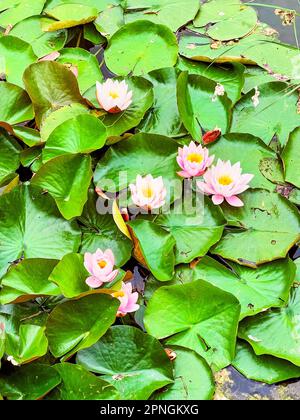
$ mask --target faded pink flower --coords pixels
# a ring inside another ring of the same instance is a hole
[[[111,79],[107,79],[104,83],[96,82],[96,93],[97,99],[101,108],[110,113],[119,113],[127,109],[131,105],[132,101],[133,92],[128,90],[128,86],[125,80],[121,81]]]
[[[242,174],[242,170],[240,166],[240,161],[232,166],[230,161],[225,162],[219,159],[216,166],[212,166],[203,176],[205,182],[199,180],[197,183],[198,188],[205,194],[212,195],[212,200],[215,205],[223,204],[224,199],[231,205],[235,207],[241,207],[245,204],[236,196],[247,190],[249,187],[248,183],[253,179],[254,175],[250,174]]]
[[[119,271],[118,269],[114,270],[115,258],[113,252],[109,249],[104,251],[97,249],[96,253],[85,253],[84,258],[84,265],[87,271],[92,275],[86,279],[87,285],[93,288],[98,288],[104,283],[113,281],[117,275]]]
[[[165,200],[167,193],[166,189],[164,185],[162,177],[154,178],[150,174],[144,177],[138,175],[136,179],[136,184],[130,184],[129,186],[134,204],[146,210],[150,210],[160,208],[165,204]]]
[[[177,173],[180,177],[188,178],[195,177],[203,175],[207,169],[212,163],[214,159],[214,156],[209,157],[209,152],[207,148],[203,148],[200,144],[198,145],[192,141],[189,145],[178,149],[177,161],[179,165],[183,170]]]
[[[225,90],[224,86],[219,83],[218,82],[215,88],[214,94],[211,101],[216,102],[218,97],[220,96],[224,96],[225,94]]]
[[[54,61],[58,58],[60,57],[60,53],[58,51],[54,51],[56,52],[53,52],[39,59],[40,63],[42,61]]]
[[[117,297],[121,303],[118,310],[117,315],[119,317],[125,316],[127,313],[131,313],[136,311],[139,309],[140,305],[137,304],[138,297],[138,293],[136,292],[132,293],[132,286],[131,282],[126,283],[122,282],[122,287],[120,292],[115,293],[115,297]]]

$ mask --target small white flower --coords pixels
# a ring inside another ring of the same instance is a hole
[[[7,359],[8,363],[9,362],[14,366],[20,366],[20,364],[15,360],[13,356],[8,356]]]
[[[253,97],[252,95],[252,99],[253,105],[256,109],[257,107],[260,103],[259,96],[260,98],[260,92],[257,86],[255,88],[255,93]]]
[[[96,93],[97,99],[101,108],[110,113],[119,113],[127,109],[131,105],[132,101],[133,92],[128,90],[128,86],[125,80],[121,81],[111,79],[107,79],[104,83],[96,82]]]
[[[225,90],[224,86],[219,83],[217,83],[212,100],[213,102],[217,102],[216,101],[219,95],[220,96],[224,96],[225,94]]]

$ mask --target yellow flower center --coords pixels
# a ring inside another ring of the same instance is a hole
[[[107,263],[106,261],[102,260],[101,260],[98,262],[98,266],[102,269],[106,267]]]
[[[203,160],[203,156],[199,154],[195,153],[192,153],[187,156],[187,160],[188,160],[193,163],[201,163]]]
[[[120,297],[124,297],[125,295],[126,294],[122,291],[120,291],[112,293],[112,296],[116,298]]]
[[[144,187],[142,191],[144,196],[144,197],[149,198],[151,198],[153,195],[153,190],[151,186],[148,186]]]
[[[218,181],[219,183],[220,184],[224,186],[230,185],[233,181],[231,177],[227,175],[223,175],[225,176],[221,176]]]
[[[111,91],[109,94],[110,97],[114,99],[118,99],[119,98],[119,94],[116,92]]]

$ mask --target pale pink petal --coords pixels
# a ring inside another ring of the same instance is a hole
[[[220,195],[213,195],[212,198],[212,200],[215,205],[219,205],[223,203],[224,199],[224,196]]]
[[[243,207],[244,205],[244,203],[236,196],[232,196],[230,197],[225,197],[226,201],[232,206],[237,207]]]
[[[86,279],[86,283],[89,287],[94,288],[98,288],[104,283],[102,282],[97,278],[93,276],[91,276]]]

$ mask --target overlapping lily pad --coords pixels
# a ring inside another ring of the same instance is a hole
[[[298,128],[291,134],[285,149],[282,156],[284,161],[285,167],[285,177],[286,181],[291,183],[300,189],[300,169],[299,165],[300,159],[300,129]]]

